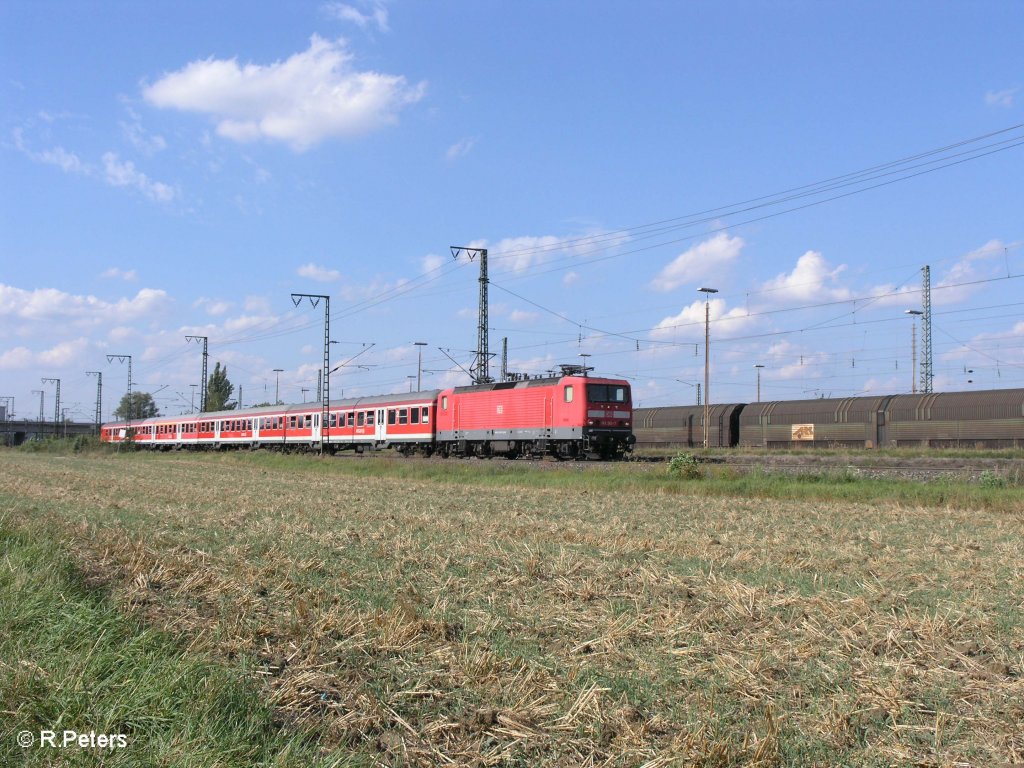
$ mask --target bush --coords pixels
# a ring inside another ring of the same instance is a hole
[[[670,460],[668,467],[668,472],[670,476],[686,480],[690,480],[703,479],[704,473],[697,458],[690,453],[680,452]]]
[[[992,489],[1006,487],[1007,483],[1006,478],[990,470],[985,470],[980,476],[978,480],[979,485],[983,488]]]

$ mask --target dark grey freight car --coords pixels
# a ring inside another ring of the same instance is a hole
[[[743,447],[788,448],[873,448],[883,444],[885,417],[884,408],[892,396],[878,396],[765,402],[746,405],[740,416],[739,445]]]
[[[657,447],[684,448],[703,447],[704,435],[704,405],[634,409],[633,431],[636,438],[636,447]],[[709,447],[731,447],[736,445],[739,432],[739,416],[744,404],[714,404],[709,406]]]
[[[940,448],[1024,448],[1024,388],[965,392],[875,396],[736,404],[711,405],[710,445],[714,447],[783,448],[873,448],[906,446]],[[639,408],[634,411],[634,430],[638,447],[678,447],[695,448],[703,446],[703,406],[671,406],[659,408]]]
[[[1024,448],[1024,388],[971,392],[939,393],[892,396],[886,409],[885,446],[917,446],[939,448]]]

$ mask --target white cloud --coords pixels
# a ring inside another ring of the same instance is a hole
[[[448,261],[442,257],[435,254],[429,254],[421,260],[421,272],[425,274],[434,272],[441,268]]]
[[[300,277],[304,277],[319,282],[332,282],[341,279],[341,273],[337,270],[329,269],[323,266],[309,263],[298,268],[297,273]]]
[[[7,350],[0,354],[0,370],[12,370],[30,368],[34,363],[34,354],[26,347],[20,346],[10,350]]]
[[[977,292],[984,289],[984,285],[971,285],[971,283],[992,278],[1000,274],[1006,274],[1002,270],[1006,250],[1008,245],[997,239],[992,239],[979,248],[969,252],[956,261],[940,278],[936,279],[935,270],[932,270],[932,299],[934,303],[948,305],[963,301]]]
[[[149,134],[142,126],[140,122],[136,121],[131,123],[121,122],[120,125],[122,132],[127,140],[138,150],[147,155],[151,155],[164,150],[167,146],[167,142],[162,136]]]
[[[194,308],[203,308],[209,316],[219,316],[227,313],[234,306],[231,302],[203,297],[201,297],[192,303]]]
[[[37,158],[42,162],[57,166],[66,172],[81,173],[86,172],[86,165],[73,153],[67,152],[60,146],[38,153]]]
[[[723,232],[693,247],[676,257],[669,265],[664,268],[650,284],[651,288],[658,291],[667,292],[686,284],[694,284],[704,277],[711,275],[732,262],[738,257],[745,243],[741,237],[731,237]]]
[[[145,174],[137,170],[131,161],[122,161],[115,152],[107,152],[102,157],[103,167],[101,171],[72,153],[59,146],[41,151],[32,150],[26,143],[21,129],[14,129],[13,134],[15,147],[32,160],[57,167],[66,173],[73,173],[92,178],[99,177],[112,186],[133,188],[140,191],[149,198],[158,202],[169,202],[177,196],[177,191],[169,185],[149,179]]]
[[[132,187],[140,191],[147,197],[158,202],[168,202],[176,198],[176,191],[169,185],[151,180],[143,173],[137,170],[131,161],[121,161],[117,154],[113,152],[106,152],[102,158],[104,165],[104,177],[107,183],[116,187]]]
[[[450,146],[446,152],[446,160],[452,161],[460,157],[467,155],[473,148],[477,140],[475,137],[463,139]]]
[[[50,149],[37,152],[29,148],[24,139],[23,131],[19,127],[12,132],[15,147],[26,156],[37,162],[55,166],[67,173],[77,173],[87,175],[91,172],[89,166],[80,159],[76,154],[66,151],[63,147],[57,146]]]
[[[534,322],[539,317],[538,313],[521,310],[513,310],[508,316],[509,322],[526,324]]]
[[[378,298],[382,296],[401,289],[409,283],[407,278],[399,278],[394,283],[385,281],[376,276],[371,282],[363,286],[353,285],[344,285],[339,290],[341,297],[346,301],[361,301]]]
[[[575,283],[579,280],[580,275],[574,271],[570,271],[563,276],[562,281],[563,285],[569,286]]]
[[[216,121],[218,135],[240,142],[262,140],[283,141],[297,151],[303,151],[328,138],[357,136],[397,121],[397,114],[404,107],[420,100],[425,92],[425,82],[411,88],[404,77],[368,71],[360,72],[352,68],[352,57],[342,40],[331,42],[314,34],[308,50],[269,65],[247,64],[243,66],[236,60],[207,59],[190,63],[180,70],[168,74],[144,89],[144,97],[155,106],[210,114]]]
[[[354,23],[363,30],[372,25],[382,32],[389,32],[389,18],[386,4],[380,0],[371,0],[359,4],[367,11],[362,11],[354,5],[340,2],[329,2],[323,6],[325,11],[331,16],[342,21]]]
[[[154,315],[169,307],[170,299],[165,291],[146,288],[139,290],[134,298],[123,298],[116,302],[106,302],[95,297],[70,294],[59,290],[46,288],[29,291],[0,283],[0,317],[10,317],[24,320],[52,322],[73,321],[85,324],[99,324],[104,322],[125,323]]]
[[[62,342],[51,348],[38,352],[34,352],[27,348],[22,346],[3,352],[0,356],[0,370],[10,370],[25,369],[42,366],[55,368],[67,365],[82,357],[84,352],[88,347],[88,340],[84,338],[79,338],[74,340]]]
[[[847,268],[844,264],[832,269],[820,252],[808,251],[798,259],[793,270],[787,274],[781,274],[766,283],[763,288],[763,292],[771,294],[770,299],[776,302],[796,300],[811,300],[822,301],[845,300],[852,296],[847,288],[830,288],[826,284],[835,282],[840,274]]]
[[[670,338],[679,330],[688,331],[690,336],[697,337],[695,331],[698,327],[702,333],[705,322],[705,300],[698,299],[681,310],[677,315],[664,318],[651,332],[652,337],[661,339]],[[735,335],[746,327],[757,322],[758,318],[751,317],[745,309],[739,307],[726,311],[726,303],[724,299],[716,298],[708,302],[708,313],[716,336],[730,336]]]
[[[271,302],[266,296],[246,296],[244,304],[244,308],[246,312],[269,314],[271,313]]]
[[[100,277],[107,279],[118,279],[130,282],[134,282],[138,280],[137,271],[133,269],[129,270],[123,270],[118,267],[112,267],[101,273]]]
[[[998,91],[988,91],[985,95],[985,102],[987,106],[1010,107],[1013,105],[1015,96],[1020,87],[1015,87]]]
[[[138,336],[138,331],[135,327],[122,326],[118,326],[111,329],[107,335],[108,340],[114,342],[122,342]]]

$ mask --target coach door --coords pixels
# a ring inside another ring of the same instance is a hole
[[[387,434],[387,425],[385,409],[376,409],[375,439],[379,442],[386,440]]]

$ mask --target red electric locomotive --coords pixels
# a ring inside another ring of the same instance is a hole
[[[517,456],[550,454],[563,458],[614,458],[633,449],[631,388],[625,380],[592,377],[577,374],[452,388],[440,392],[437,405],[436,448],[444,456],[491,455]]]

